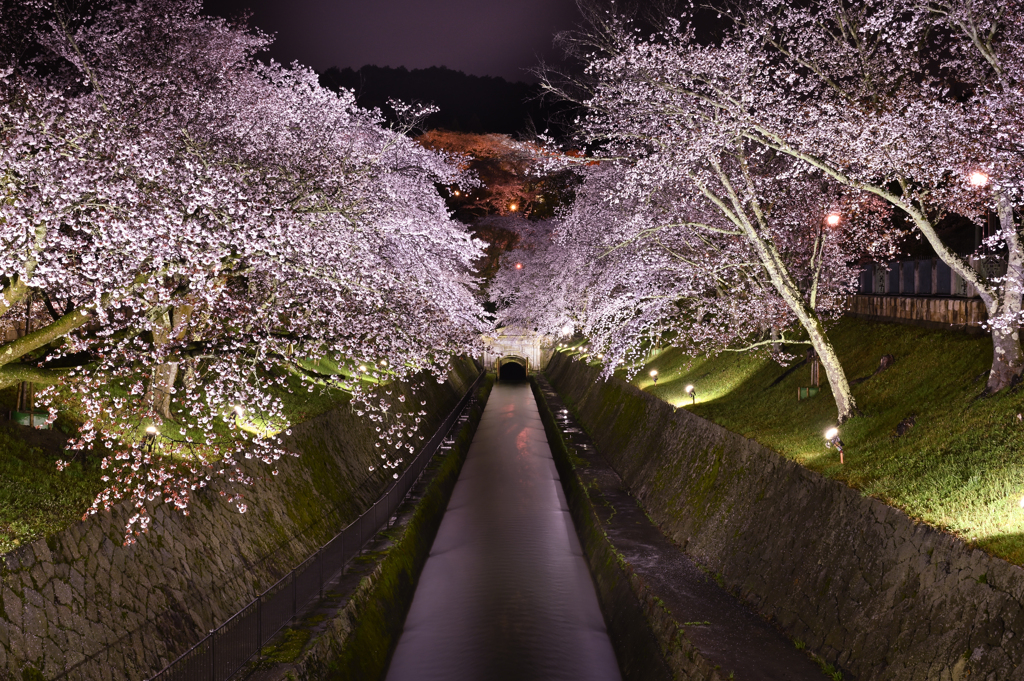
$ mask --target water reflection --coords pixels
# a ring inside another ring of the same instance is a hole
[[[551,680],[561,679],[618,680],[620,676],[589,573],[568,510],[530,387],[526,384],[499,384],[494,388],[426,564],[387,676],[388,681]]]

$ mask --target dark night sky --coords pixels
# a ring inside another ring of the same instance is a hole
[[[321,71],[331,66],[358,68],[365,65],[417,68],[444,66],[478,76],[499,76],[510,80],[533,81],[525,69],[538,65],[538,56],[548,60],[559,56],[552,43],[555,32],[573,27],[579,18],[574,0],[285,0],[206,0],[203,7],[211,14],[233,18],[247,9],[253,11],[252,24],[277,36],[270,56],[287,64],[294,60]]]

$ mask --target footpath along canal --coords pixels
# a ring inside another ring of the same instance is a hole
[[[582,551],[531,387],[528,383],[498,383],[491,394],[421,576],[386,677],[389,681],[620,680],[620,671],[585,556]],[[698,648],[720,648],[711,657],[725,663],[708,678],[803,680],[824,678],[819,669],[766,624],[747,613],[728,593],[710,593],[706,578],[697,571],[679,570],[680,555],[666,555],[668,577],[700,583],[675,587],[689,593],[685,609],[720,620],[732,621],[739,626],[725,646],[707,641]],[[678,549],[664,542],[647,555],[648,563],[657,563],[660,553],[676,554]],[[732,659],[738,674],[730,677],[726,657]]]

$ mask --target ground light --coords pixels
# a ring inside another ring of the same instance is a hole
[[[844,456],[843,443],[840,438],[838,429],[834,427],[826,431],[825,435],[826,443],[826,447],[829,448],[835,446],[839,453],[840,457],[840,463],[844,465]]]
[[[658,371],[656,370],[651,370],[649,375],[650,375],[653,380],[654,385],[656,386],[657,382],[658,375]]]
[[[692,400],[692,404],[695,405],[695,399],[696,395],[695,388],[692,384],[686,386],[685,389],[686,394],[690,395]]]

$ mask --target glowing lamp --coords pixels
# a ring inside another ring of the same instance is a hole
[[[365,365],[360,365],[359,367],[359,371],[364,372],[368,369],[367,368]]]
[[[839,436],[839,432],[836,427],[832,427],[825,432],[826,448],[836,447],[840,455],[840,463],[844,464],[844,446]]]
[[[692,384],[688,384],[684,389],[686,393],[691,396],[692,404],[695,404],[695,399],[696,395],[695,388]]]
[[[454,196],[458,197],[461,196],[461,192],[459,190],[455,190],[454,192]]]
[[[156,427],[152,425],[151,425],[146,428],[146,432],[151,435],[155,435],[158,431]]]
[[[837,213],[832,213],[826,216],[826,221],[828,225],[834,227],[838,225],[841,220],[841,216]]]
[[[509,207],[510,211],[514,212],[518,210],[518,204],[515,203],[511,203]]]
[[[654,385],[656,385],[658,377],[658,371],[656,370],[651,370],[649,374],[650,376],[653,380]]]
[[[574,330],[574,326],[571,324],[567,324],[561,328],[561,335],[568,336],[572,334]]]
[[[234,407],[234,411],[240,416],[244,414],[244,409],[241,405],[237,405]]]
[[[988,184],[990,178],[983,172],[977,170],[970,173],[969,180],[971,185],[977,187],[982,187]]]
[[[523,269],[523,265],[521,262],[517,262],[515,265],[515,269],[519,270]]]

